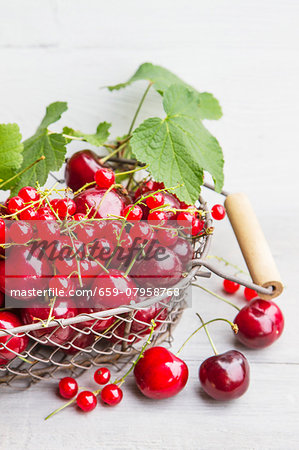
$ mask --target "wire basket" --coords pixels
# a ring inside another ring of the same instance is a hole
[[[208,276],[201,269],[201,263],[207,254],[212,236],[207,234],[194,241],[194,256],[191,269],[181,281],[170,289],[177,293],[169,297],[169,293],[156,297],[152,297],[140,303],[107,310],[91,314],[83,313],[69,319],[54,319],[48,323],[47,329],[52,331],[41,337],[35,332],[43,329],[44,325],[40,322],[11,329],[0,331],[0,336],[10,336],[6,342],[0,344],[0,348],[8,348],[10,339],[17,335],[22,337],[25,333],[30,340],[26,350],[21,354],[15,353],[16,356],[5,365],[0,366],[0,384],[26,387],[33,382],[50,378],[61,377],[61,371],[65,371],[76,376],[93,366],[98,366],[104,364],[114,364],[125,363],[138,353],[148,337],[149,329],[149,323],[142,320],[138,314],[142,309],[154,306],[157,312],[154,320],[156,325],[150,345],[155,345],[159,343],[172,340],[172,332],[187,305],[188,291],[195,276]],[[73,330],[71,340],[59,344],[55,336],[59,332],[68,327]],[[199,197],[200,209],[205,211],[204,217],[206,229],[211,227],[212,221],[206,203]],[[88,322],[84,328],[79,325]]]

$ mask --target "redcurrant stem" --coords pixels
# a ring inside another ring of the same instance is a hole
[[[185,346],[194,335],[203,328],[207,325],[217,321],[223,321],[229,324],[236,335],[237,331],[238,333],[238,328],[236,324],[233,323],[227,319],[223,318],[215,318],[217,319],[213,319],[205,323],[195,330],[185,341],[179,349],[177,353],[177,355],[179,355]]]
[[[142,348],[137,358],[132,364],[130,368],[128,370],[120,379],[116,379],[114,382],[114,384],[119,384],[120,387],[124,382],[128,375],[131,373],[138,362],[143,356],[144,353],[146,349],[151,342],[152,337],[156,324],[154,320],[153,319],[151,320],[150,333],[148,337],[148,338],[142,347]]]
[[[141,108],[148,93],[153,83],[151,82],[150,82],[147,87],[140,101],[138,106],[131,123],[128,133],[128,135],[130,135],[132,131],[139,113]]]
[[[128,276],[131,270],[137,259],[144,249],[148,243],[150,241],[147,241],[144,245],[140,247],[140,249],[132,260],[124,275],[126,277]]]
[[[199,313],[196,313],[196,314],[199,318],[201,322],[204,327],[204,329],[206,333],[210,343],[215,354],[216,356],[218,353],[214,343],[208,330],[202,318]]]
[[[45,160],[45,156],[43,154],[42,156],[18,173],[14,175],[14,176],[7,180],[6,180],[0,184],[0,189],[1,189],[8,183],[21,176],[22,175],[36,164],[43,160]]]
[[[217,298],[233,307],[239,311],[240,311],[240,308],[236,305],[231,302],[223,297],[204,287],[196,283],[192,283],[192,287],[193,286],[197,287],[212,295]]]
[[[62,410],[76,401],[76,397],[72,399],[71,400],[60,407],[48,415],[44,420],[47,420]]]

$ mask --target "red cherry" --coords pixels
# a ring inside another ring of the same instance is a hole
[[[123,212],[123,217],[130,221],[138,221],[142,219],[143,212],[139,205],[135,205],[130,204],[126,206]]]
[[[7,210],[8,208],[9,213],[13,214],[17,213],[25,207],[25,205],[24,201],[21,197],[17,196],[10,198],[7,205]]]
[[[98,187],[107,189],[111,187],[115,182],[115,176],[114,172],[110,169],[106,168],[103,167],[96,172],[94,178],[96,183]]]
[[[19,244],[24,244],[31,240],[33,236],[33,229],[29,223],[19,221],[15,222],[10,226],[9,231],[9,236],[12,242]]]
[[[165,348],[157,346],[158,347],[153,347],[145,351],[142,357],[137,363],[134,369],[134,374],[137,385],[141,392],[147,397],[154,399],[160,399],[172,397],[180,392],[186,384],[188,379],[188,368],[184,361],[180,359]]]
[[[77,309],[72,301],[68,299],[63,299],[57,298],[52,311],[49,306],[40,302],[32,304],[27,308],[22,308],[21,313],[22,320],[24,324],[30,324],[37,323],[39,318],[46,323],[50,314],[56,318],[54,319],[67,319],[75,317],[78,313]],[[56,347],[60,345],[63,345],[72,339],[75,332],[70,326],[65,326],[56,328],[55,325],[47,328],[44,327],[40,329],[32,331],[31,334],[35,337],[42,340],[44,345],[52,346]]]
[[[47,277],[51,277],[53,273],[53,269],[49,263],[48,259],[44,254],[40,255],[40,248],[32,252],[31,246],[18,246],[13,246],[6,250],[5,271],[5,275],[1,274],[0,281],[0,289],[8,295],[20,300],[32,300],[32,289],[42,290],[47,288]]]
[[[103,367],[96,370],[94,374],[94,379],[96,383],[100,385],[104,385],[108,383],[110,379],[111,375],[110,370],[107,368]]]
[[[226,279],[224,280],[223,281],[223,287],[224,291],[228,293],[229,294],[234,294],[240,288],[240,284],[236,282],[234,282]]]
[[[23,199],[25,203],[30,203],[36,201],[37,201],[40,199],[40,195],[36,189],[30,186],[25,186],[27,187],[24,187],[19,191],[18,196],[22,198]]]
[[[79,194],[74,198],[77,208],[77,212],[86,215],[89,210],[88,216],[92,218],[94,215],[94,218],[107,218],[110,216],[119,216],[123,215],[123,211],[126,205],[127,200],[125,196],[114,191],[111,191],[107,193],[107,189],[100,189],[96,187],[86,189],[86,190]]]
[[[213,206],[211,212],[212,217],[216,220],[221,220],[225,218],[226,212],[224,206],[219,204],[217,204]]]
[[[160,243],[161,244],[165,246],[174,246],[178,239],[178,231],[175,229],[158,229],[156,234],[157,238]]]
[[[65,172],[65,178],[67,186],[71,188],[75,192],[86,184],[94,181],[94,177],[96,172],[102,167],[98,159],[96,154],[90,150],[83,150],[73,154],[71,158],[67,162]]]
[[[85,412],[89,412],[93,410],[96,407],[97,403],[97,399],[95,395],[90,391],[83,391],[78,394],[76,401],[78,406],[81,410]]]
[[[78,386],[77,382],[74,378],[70,377],[65,377],[60,380],[59,385],[59,392],[62,397],[66,399],[70,399],[76,396],[78,391]]]
[[[0,360],[5,364],[10,360],[14,359],[16,357],[16,353],[21,354],[26,348],[29,340],[27,335],[17,335],[12,337],[8,334],[0,338]],[[20,319],[16,315],[8,311],[0,312],[0,330],[9,330],[18,327],[22,326]],[[1,345],[6,343],[6,348]]]
[[[245,287],[244,290],[244,296],[247,301],[250,301],[255,298],[258,297],[258,293],[254,290],[251,289],[247,287]]]
[[[6,229],[4,220],[1,217],[0,219],[0,244],[4,244],[5,242],[5,233]]]
[[[193,256],[193,248],[191,244],[186,238],[181,237],[180,236],[174,246],[171,247],[171,249],[179,258],[182,264],[182,270],[186,270],[188,265],[190,264]]]
[[[50,279],[49,282],[49,289],[52,289],[54,293],[54,296],[61,297],[61,298],[66,297],[70,297],[70,291],[74,290],[74,284],[72,279],[70,278],[65,277],[65,276],[56,275]]]
[[[88,243],[93,241],[97,236],[97,231],[96,227],[94,223],[87,223],[80,225],[76,226],[75,233],[76,231],[77,237],[78,239],[84,243]]]
[[[89,319],[78,323],[78,328],[83,329],[88,327],[93,329],[92,330],[96,332],[100,332],[105,330],[111,326],[116,320],[116,318],[112,316],[103,318],[95,319]],[[94,305],[93,300],[81,298],[78,304],[78,313],[83,315],[82,317],[83,319],[85,314],[93,314],[97,312],[106,311],[108,307],[100,307],[96,308],[92,306]]]
[[[92,285],[92,289],[95,294],[93,300],[96,307],[104,306],[110,308],[114,307],[118,307],[122,305],[127,305],[131,303],[135,299],[136,289],[136,285],[130,277],[126,277],[124,273],[118,270],[111,269],[109,274],[103,273],[98,275],[95,279]],[[113,295],[109,295],[110,291]]]
[[[153,239],[154,235],[153,229],[152,228],[147,222],[143,221],[142,222],[134,224],[130,230],[130,236],[132,237],[133,241],[136,239],[140,238],[142,240],[141,243],[145,240],[150,241]]]
[[[57,211],[57,213],[60,219],[65,219],[67,216],[71,216],[75,214],[76,210],[76,205],[74,201],[71,199],[66,198],[58,200],[56,207]]]
[[[252,300],[249,304],[242,308],[235,318],[234,322],[238,325],[239,330],[236,336],[239,341],[249,348],[263,348],[269,346],[279,338],[283,331],[284,325],[284,319],[281,311],[277,305],[271,301],[265,300],[259,299]]]
[[[182,273],[182,265],[177,255],[170,249],[166,247],[162,247],[154,246],[151,251],[148,251],[145,258],[135,264],[131,270],[130,274],[139,285],[148,288],[152,288],[153,284],[157,287],[170,287],[176,284],[181,279]]]
[[[136,191],[134,196],[135,200],[141,196],[151,191],[156,191],[160,189],[164,189],[165,188],[164,183],[159,183],[155,181],[151,180],[148,180],[150,181],[144,182],[140,185]]]
[[[153,193],[150,197],[147,197],[146,202],[147,205],[149,209],[154,209],[160,207],[164,205],[164,197],[162,193],[163,192],[155,192],[157,193]]]
[[[67,349],[63,349],[64,353],[69,354],[75,354],[81,351],[83,351],[94,343],[95,339],[96,336],[92,333],[87,334],[85,333],[77,333],[75,338],[72,338],[72,340],[70,343],[70,347]]]
[[[148,216],[148,221],[152,222],[156,222],[155,224],[163,225],[167,222],[168,218],[166,212],[157,210],[157,211],[150,212]]]
[[[42,207],[37,210],[38,215],[37,219],[40,220],[56,220],[56,218],[55,216],[49,207]]]
[[[4,293],[0,291],[0,308],[4,307],[5,301],[5,295]]]
[[[34,209],[30,207],[28,207],[28,208],[20,213],[20,219],[25,221],[26,220],[37,220],[38,218],[38,212]]]
[[[106,404],[110,406],[114,406],[121,402],[121,401],[123,397],[123,393],[121,389],[115,384],[108,384],[102,389],[101,394],[101,400]]]
[[[203,389],[208,395],[217,400],[229,400],[237,398],[243,395],[248,389],[250,377],[250,368],[247,360],[243,354],[235,350],[231,350],[221,354],[213,356],[207,359],[201,364],[199,372],[199,378]]]

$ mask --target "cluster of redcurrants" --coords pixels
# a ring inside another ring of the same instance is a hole
[[[229,280],[225,279],[224,281],[223,279],[223,288],[226,293],[231,294],[235,294],[240,288],[240,284],[236,282]],[[244,298],[248,301],[250,301],[255,298],[258,297],[258,293],[254,290],[247,287],[245,287],[243,292]]]

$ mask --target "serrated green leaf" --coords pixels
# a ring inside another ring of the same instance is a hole
[[[59,170],[65,160],[66,148],[66,140],[61,134],[49,132],[47,127],[61,118],[61,114],[68,108],[66,102],[56,102],[49,105],[46,110],[46,114],[37,130],[35,134],[24,142],[23,159],[22,165],[17,172],[24,170],[42,156],[45,156],[45,159],[37,163],[22,175],[4,187],[10,188],[13,195],[17,193],[23,186],[28,185],[35,186],[37,182],[42,186],[46,183],[50,171],[55,171]]]
[[[19,169],[22,163],[23,159],[22,155],[23,149],[23,145],[21,142],[22,137],[18,125],[14,123],[10,124],[0,124],[0,177],[1,181],[7,180],[14,175],[14,172]]]
[[[99,124],[97,128],[96,133],[92,134],[87,134],[80,131],[73,130],[72,128],[66,127],[63,129],[63,133],[69,136],[77,137],[78,138],[82,138],[82,140],[96,146],[102,146],[107,140],[110,134],[109,131],[110,126],[111,128],[111,123],[103,122]]]
[[[170,71],[160,66],[149,63],[145,63],[140,66],[136,72],[127,82],[108,87],[109,91],[117,90],[124,88],[134,82],[140,80],[146,80],[152,83],[154,88],[162,95],[171,85],[176,84],[182,85],[197,94],[200,107],[199,112],[200,118],[203,119],[218,120],[222,115],[222,111],[218,101],[212,94],[205,92],[201,93],[174,74]]]
[[[172,86],[165,91],[163,102],[164,109],[167,115],[164,119],[152,118],[145,120],[134,132],[130,142],[134,153],[139,160],[149,165],[149,171],[157,182],[163,181],[167,188],[181,185],[175,192],[180,199],[190,204],[195,202],[198,198],[203,180],[203,171],[207,170],[214,178],[216,191],[220,191],[223,185],[223,156],[221,148],[218,142],[203,125],[199,117],[199,108],[197,94],[180,84]]]

